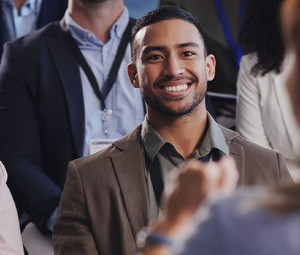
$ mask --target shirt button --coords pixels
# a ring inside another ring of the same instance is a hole
[[[112,109],[108,109],[107,112],[108,115],[110,115],[114,112],[113,111]]]

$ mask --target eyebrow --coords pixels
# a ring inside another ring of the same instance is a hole
[[[179,48],[192,47],[199,48],[199,45],[197,43],[193,42],[187,42],[185,43],[177,44],[176,47]]]
[[[149,52],[154,51],[165,51],[165,47],[163,46],[147,46],[143,51],[142,53],[143,55]],[[184,43],[176,44],[176,48],[180,48],[191,47],[199,48],[199,45],[197,43],[193,42],[186,42]]]

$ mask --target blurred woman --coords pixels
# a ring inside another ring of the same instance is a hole
[[[287,66],[283,63],[285,54],[280,25],[279,10],[282,0],[249,0],[247,3],[245,16],[240,33],[240,40],[247,54],[243,56],[240,65],[237,84],[237,98],[236,127],[243,137],[264,147],[280,151],[284,156],[290,173],[295,181],[300,181],[300,165],[299,154],[300,148],[298,147],[300,138],[295,119],[291,109],[290,99],[284,82],[282,73]]]

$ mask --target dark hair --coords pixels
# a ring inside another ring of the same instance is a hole
[[[135,62],[136,60],[136,46],[134,42],[135,40],[136,35],[142,28],[160,21],[171,19],[181,19],[186,21],[192,24],[198,29],[199,33],[202,38],[204,45],[205,53],[206,51],[206,47],[205,42],[203,36],[203,31],[198,20],[196,18],[186,11],[182,9],[172,6],[170,6],[166,5],[168,6],[163,6],[149,12],[145,15],[136,21],[136,23],[132,30],[131,41],[131,53],[132,61]]]
[[[280,8],[282,0],[248,0],[245,14],[239,36],[239,40],[244,48],[245,53],[257,52],[258,61],[252,68],[251,72],[255,75],[259,73],[263,75],[271,71],[280,72],[282,63],[284,58],[284,45],[281,33],[280,18]]]

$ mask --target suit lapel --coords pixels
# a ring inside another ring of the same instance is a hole
[[[240,144],[233,142],[232,143],[233,138],[237,137],[239,134],[236,132],[225,128],[221,126],[219,126],[225,138],[227,144],[229,148],[230,154],[234,159],[239,173],[239,178],[238,185],[245,183],[245,161],[244,148]]]
[[[66,32],[61,29],[58,24],[54,29],[52,36],[49,36],[48,41],[49,50],[57,69],[58,74],[60,78],[65,94],[67,104],[70,118],[70,125],[74,142],[76,149],[77,154],[79,157],[82,156],[84,141],[84,134],[85,130],[84,125],[84,107],[81,80],[79,72],[79,68],[70,48],[71,48],[68,44],[64,37]]]
[[[288,138],[289,142],[288,146],[290,146],[285,150],[290,150],[292,146],[294,152],[298,150],[298,142],[294,134],[298,134],[298,126],[293,114],[293,112],[289,98],[288,92],[286,86],[285,88],[285,83],[282,75],[274,75],[272,81],[274,82],[276,97],[280,110],[280,117],[281,115],[283,125],[285,126],[286,136]]]
[[[117,146],[121,151],[112,155],[111,157],[116,173],[120,186],[124,201],[125,207],[134,237],[142,227],[147,225],[149,220],[148,197],[144,169],[145,169],[141,146],[139,142],[139,128],[132,133],[120,142],[119,140]]]
[[[238,185],[244,184],[245,182],[245,159],[244,150],[242,146],[233,142],[229,141],[228,144],[230,152],[230,157],[231,155],[234,159],[236,164],[237,170],[238,168],[239,176]]]

